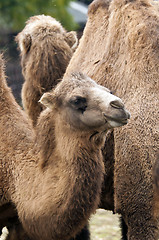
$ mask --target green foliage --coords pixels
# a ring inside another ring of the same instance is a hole
[[[42,14],[49,15],[55,18],[60,21],[63,26],[68,30],[71,30],[76,28],[77,27],[76,23],[74,23],[72,16],[70,16],[66,9],[70,1],[71,0],[0,0],[0,27],[2,28],[6,28],[6,27],[13,31],[17,31],[21,30],[24,26],[26,21],[30,16]]]

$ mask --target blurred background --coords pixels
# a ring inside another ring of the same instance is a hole
[[[78,1],[74,0],[30,0],[0,0],[0,52],[4,53],[7,64],[6,65],[6,72],[8,84],[12,89],[14,95],[19,105],[21,102],[20,92],[23,81],[20,64],[19,56],[19,52],[17,48],[17,45],[14,40],[16,35],[24,28],[25,24],[29,17],[36,15],[42,14],[49,15],[59,20],[66,30],[77,30],[79,39],[82,34],[87,18],[87,14],[88,6],[93,0],[82,0]]]

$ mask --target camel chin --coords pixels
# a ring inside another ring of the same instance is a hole
[[[120,112],[120,116],[117,115],[113,116],[109,116],[103,113],[104,116],[106,121],[110,126],[110,127],[114,128],[123,126],[127,124],[128,123],[128,119],[130,119],[130,114],[127,110],[123,108],[122,111],[122,115]]]
[[[120,121],[114,120],[108,120],[108,124],[113,128],[120,127],[125,125],[129,122],[128,121],[127,119],[124,119]]]

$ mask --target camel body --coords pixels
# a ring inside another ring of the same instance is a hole
[[[30,119],[31,119],[34,127],[37,123],[37,120],[39,116],[41,111],[45,108],[39,101],[43,93],[55,87],[62,77],[73,53],[76,48],[78,42],[75,31],[67,32],[57,20],[49,16],[41,15],[36,16],[32,17],[28,20],[24,29],[17,35],[16,40],[18,44],[21,54],[21,60],[22,70],[25,81],[23,85],[22,92],[22,100],[23,106]],[[22,232],[22,226],[19,226],[18,218],[16,218],[16,212],[13,206],[7,203],[5,207],[4,204],[1,211],[1,216],[2,220],[0,223],[1,230],[5,226],[7,226],[9,230],[9,235],[7,236],[7,240],[19,239],[24,238],[24,234]],[[89,232],[86,227],[78,234],[77,239],[84,238],[84,234],[86,239],[90,238],[89,237]],[[13,214],[14,216],[14,222],[13,219]]]
[[[15,206],[20,220],[26,232],[31,239],[46,239],[65,240],[75,236],[86,223],[91,213],[95,211],[99,204],[102,181],[103,180],[104,168],[101,147],[104,143],[105,132],[111,128],[126,125],[129,115],[120,99],[110,94],[109,90],[98,85],[94,81],[82,74],[78,73],[72,74],[68,79],[67,77],[50,93],[45,93],[39,101],[48,108],[41,115],[35,129],[32,128],[31,123],[16,102],[10,90],[7,85],[2,67],[3,61],[1,58],[0,65],[1,67],[0,72],[1,76],[0,87],[0,120],[1,142],[0,147],[1,175],[1,193],[0,197],[2,205],[12,202]]]
[[[158,3],[154,3],[146,0],[142,1],[138,0],[133,1],[117,0],[108,1],[106,0],[96,0],[89,6],[88,20],[80,43],[66,71],[65,76],[73,69],[78,70],[79,68],[98,83],[104,86],[107,84],[108,88],[114,92],[126,102],[126,106],[131,112],[131,116],[130,124],[120,129],[115,129],[113,133],[109,134],[103,151],[105,159],[106,172],[105,177],[105,186],[103,186],[101,201],[101,207],[112,210],[121,214],[128,228],[126,234],[126,239],[133,240],[143,239],[148,240],[158,239],[158,211],[155,207],[154,199],[152,175],[152,168],[154,164],[159,146],[159,116],[158,112],[159,100],[159,83],[158,79],[159,73],[159,67],[158,63],[159,53],[158,43],[159,29],[158,30],[159,20]]]

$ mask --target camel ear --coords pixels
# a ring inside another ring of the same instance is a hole
[[[15,40],[16,40],[16,41],[19,45],[20,51],[26,53],[29,51],[32,43],[32,39],[30,34],[23,34],[25,35],[18,34]]]
[[[76,49],[78,44],[78,40],[77,35],[75,31],[70,31],[72,32],[67,32],[65,36],[65,39],[68,44],[72,49],[73,50],[75,50]]]
[[[55,99],[55,97],[53,93],[52,93],[46,92],[48,93],[44,93],[40,99],[39,102],[45,106],[46,107],[52,109],[54,105]]]

